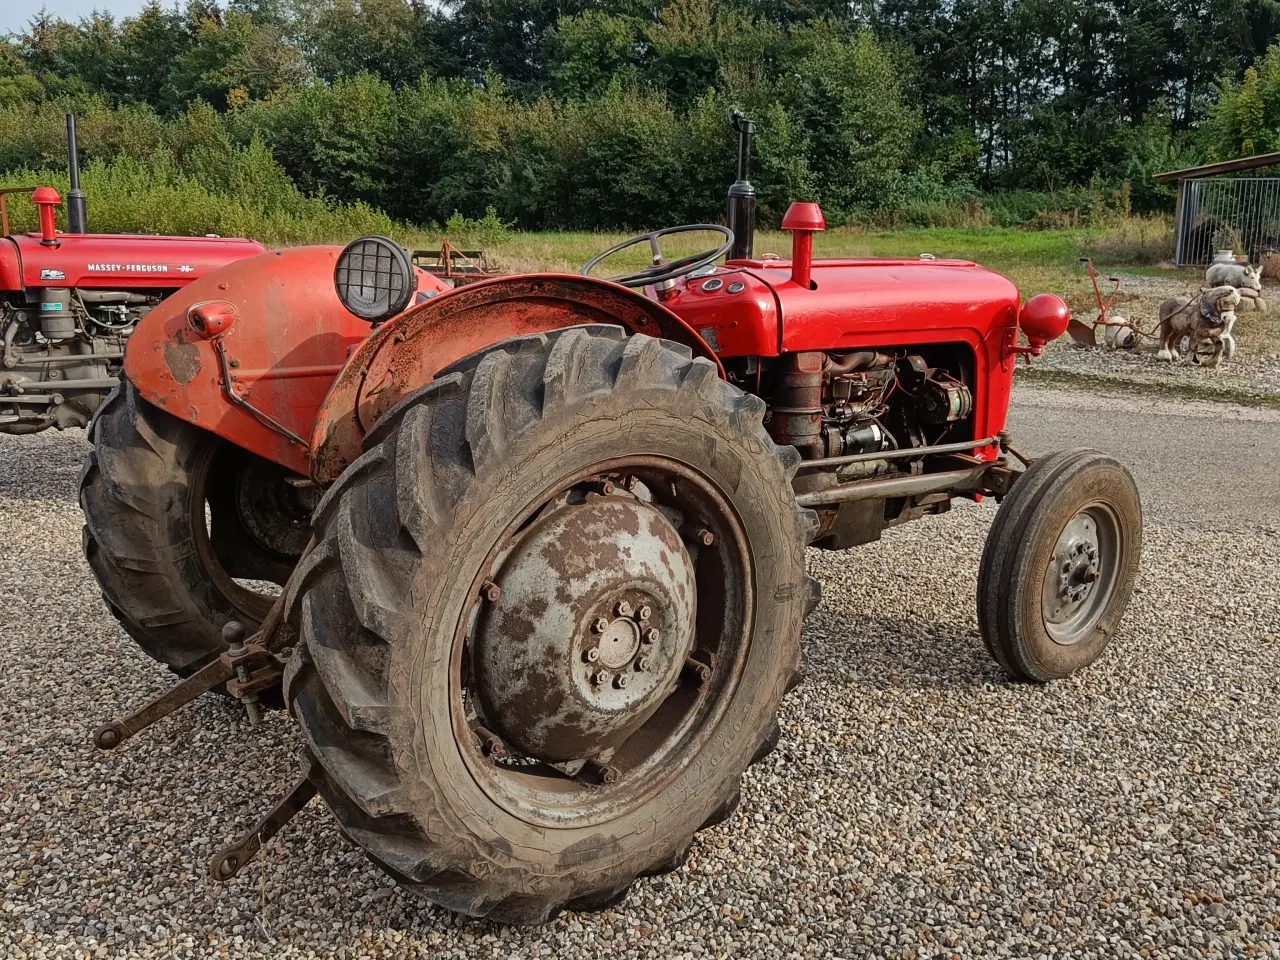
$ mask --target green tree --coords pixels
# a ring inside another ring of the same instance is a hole
[[[369,73],[397,86],[415,83],[423,73],[454,76],[461,68],[459,58],[447,48],[444,19],[422,0],[299,0],[297,26],[316,76],[329,81]]]
[[[393,133],[392,118],[393,90],[388,83],[367,73],[330,84],[317,84],[294,89],[265,102],[253,102],[229,116],[228,123],[233,140],[245,145],[258,135],[298,186],[308,194],[323,194],[391,207],[398,205],[386,178],[386,165]]]
[[[890,200],[910,157],[920,123],[919,113],[905,102],[899,76],[891,56],[869,31],[860,31],[846,39],[834,25],[824,24],[804,30],[807,51],[793,73],[778,83],[782,103],[795,105],[791,113],[807,131],[807,159],[819,200],[829,206],[835,215],[847,215],[855,210],[880,207]]]
[[[301,82],[306,76],[305,64],[298,49],[285,43],[274,27],[256,25],[250,15],[233,12],[222,14],[215,8],[193,23],[192,44],[176,58],[170,73],[170,81],[180,104],[202,99],[220,110],[241,105],[249,100],[258,100]]]
[[[0,108],[26,102],[33,102],[44,98],[45,92],[44,86],[32,72],[22,57],[19,49],[9,42],[0,42]]]
[[[1280,41],[1270,47],[1245,70],[1243,78],[1238,82],[1229,74],[1222,76],[1215,86],[1216,100],[1208,109],[1207,116],[1198,133],[1198,138],[1206,154],[1215,161],[1280,149]]]
[[[550,65],[550,75],[554,92],[562,96],[582,98],[600,95],[612,83],[634,84],[639,80],[638,66],[643,54],[639,22],[633,18],[616,16],[597,10],[589,10],[579,15],[562,17],[557,23],[554,51]]]

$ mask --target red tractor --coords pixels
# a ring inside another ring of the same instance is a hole
[[[228,879],[318,791],[349,838],[401,884],[456,912],[511,922],[541,922],[562,908],[589,909],[618,900],[636,878],[678,868],[700,828],[723,821],[737,805],[742,773],[777,744],[779,701],[801,678],[800,626],[820,596],[804,565],[806,546],[840,550],[878,539],[885,528],[948,509],[953,498],[1003,500],[983,555],[978,586],[979,627],[992,655],[1012,677],[1035,682],[1064,677],[1097,659],[1118,627],[1139,565],[1142,508],[1130,474],[1110,457],[1086,450],[1057,452],[1015,470],[1004,425],[1015,363],[1064,331],[1069,316],[1061,300],[1044,294],[1022,303],[1013,283],[972,263],[940,260],[813,260],[812,236],[825,225],[816,204],[793,204],[782,225],[794,235],[791,259],[752,255],[754,193],[745,175],[752,126],[739,115],[739,178],[731,190],[729,228],[705,224],[654,231],[598,255],[579,275],[521,274],[450,289],[415,270],[404,250],[382,238],[267,254],[214,271],[150,311],[129,341],[123,382],[96,417],[82,491],[88,557],[115,615],[142,646],[187,678],[134,714],[99,729],[96,744],[111,750],[156,719],[214,687],[247,702],[280,695],[304,734],[310,764],[290,793],[210,864],[214,878]],[[651,265],[605,281],[588,274],[628,244],[647,245]],[[718,235],[703,253],[667,260],[661,239],[696,229]]]
[[[27,434],[50,428],[85,427],[103,399],[117,385],[127,339],[140,320],[166,296],[226,263],[263,252],[263,246],[253,241],[242,239],[87,234],[84,196],[79,188],[74,117],[67,115],[71,187],[68,198],[68,232],[56,231],[55,212],[62,200],[51,186],[0,189],[0,433]],[[14,235],[10,231],[7,196],[29,193],[39,212],[40,233]]]

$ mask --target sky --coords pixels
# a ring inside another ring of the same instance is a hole
[[[145,0],[0,0],[0,33],[4,34],[23,29],[34,14],[43,6],[51,13],[74,22],[96,9],[108,11],[117,18],[135,14],[143,7]]]

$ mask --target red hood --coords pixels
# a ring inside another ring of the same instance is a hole
[[[776,292],[782,317],[783,352],[858,347],[885,336],[884,342],[930,342],[948,330],[947,339],[983,340],[993,328],[1015,326],[1020,297],[1013,282],[972,262],[957,260],[880,259],[815,259],[812,264],[813,290],[805,290],[790,283],[790,260],[767,260],[751,263]]]
[[[256,241],[237,238],[78,234],[58,233],[58,247],[41,246],[39,233],[0,238],[0,290],[51,286],[117,289],[169,289],[184,286],[193,280],[224,265],[262,252],[266,249]]]

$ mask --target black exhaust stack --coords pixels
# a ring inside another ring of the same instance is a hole
[[[750,155],[754,133],[754,122],[749,120],[740,109],[733,107],[729,113],[731,122],[738,136],[737,180],[729,187],[727,225],[735,236],[729,259],[752,259],[753,249],[756,209],[756,190],[749,180]]]
[[[87,211],[85,193],[80,189],[75,115],[67,112],[66,119],[70,187],[67,197],[68,233],[83,234],[87,232]]]

